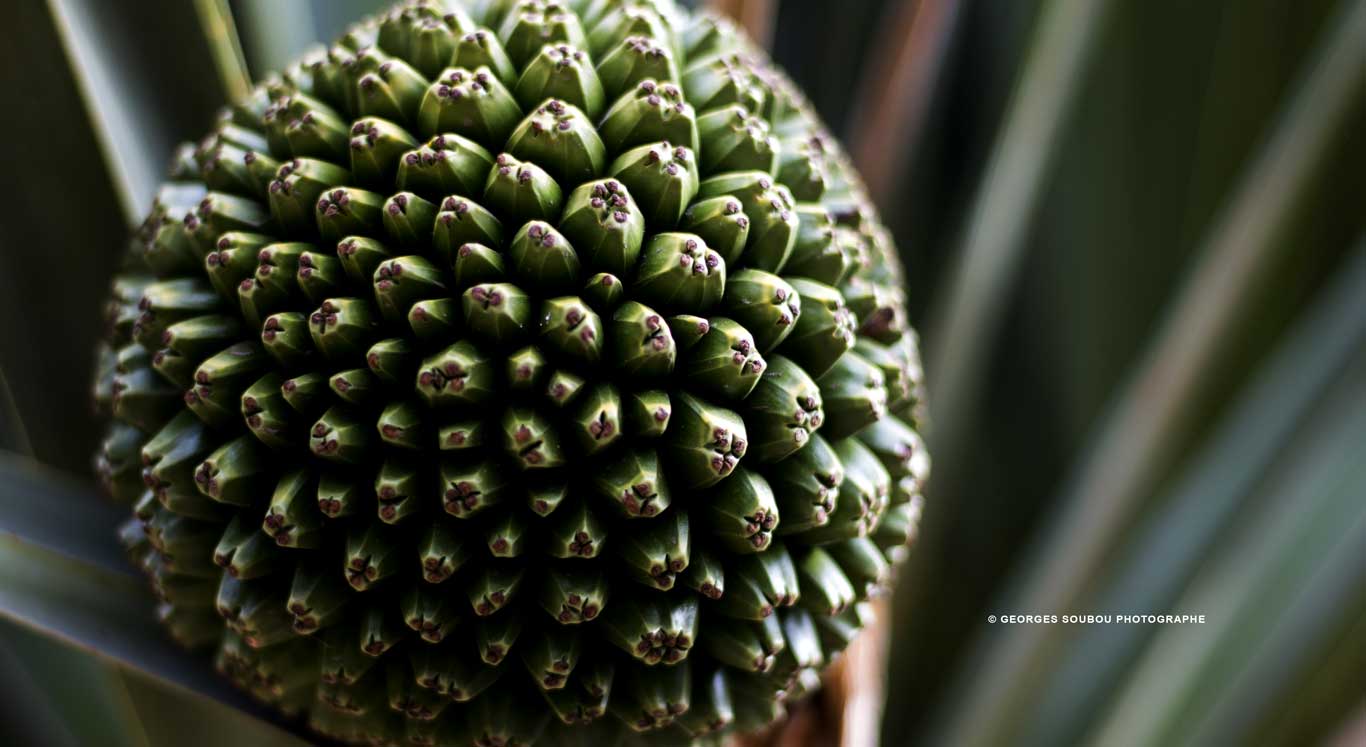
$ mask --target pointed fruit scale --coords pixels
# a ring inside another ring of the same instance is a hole
[[[430,585],[413,585],[402,594],[399,601],[402,618],[407,627],[418,635],[423,642],[431,644],[441,643],[458,626],[463,605],[458,597]]]
[[[519,3],[514,5],[496,30],[513,64],[519,68],[524,68],[544,45],[568,44],[581,49],[586,47],[586,38],[578,16],[563,5],[556,3]]]
[[[209,425],[224,426],[238,420],[241,394],[270,366],[269,358],[259,344],[243,342],[231,346],[205,360],[195,371],[193,384],[184,394],[185,405]],[[119,403],[117,398],[115,404],[117,414]]]
[[[413,304],[421,300],[444,296],[448,293],[444,274],[435,264],[421,256],[410,255],[393,258],[380,263],[372,277],[375,301],[380,312],[389,322],[397,322],[406,319]]]
[[[618,274],[625,272],[634,265],[643,243],[645,230],[645,219],[624,184],[614,179],[602,179],[581,184],[571,192],[558,225],[560,231],[574,247],[579,258],[587,269]]]
[[[529,641],[519,648],[523,662],[535,683],[544,690],[559,690],[565,687],[574,668],[578,662],[581,651],[580,637],[552,626],[545,629],[543,634],[531,637]]]
[[[732,552],[738,554],[762,553],[769,548],[773,532],[779,524],[778,508],[771,488],[766,480],[756,472],[742,469],[719,485],[712,493],[699,513],[700,529],[716,539]]]
[[[596,274],[585,283],[580,295],[590,306],[600,314],[610,314],[624,301],[624,283],[616,276],[605,272]]]
[[[485,147],[497,147],[504,142],[522,115],[520,108],[508,89],[488,67],[480,67],[473,70],[462,68],[448,68],[439,75],[423,95],[417,115],[417,130],[422,136],[429,137],[445,132],[453,132],[476,142]]]
[[[672,511],[651,522],[649,527],[638,533],[629,533],[614,544],[617,557],[624,563],[627,573],[635,580],[651,588],[666,591],[674,587],[676,577],[688,568],[690,553],[689,517],[686,511]]]
[[[621,402],[625,413],[625,423],[628,434],[632,436],[649,438],[662,436],[668,429],[672,411],[668,392],[663,390],[630,391]]]
[[[600,359],[605,341],[601,318],[577,297],[559,297],[546,300],[541,306],[538,338],[544,349],[590,366],[596,366]]]
[[[295,632],[304,635],[311,635],[340,621],[345,610],[352,598],[346,584],[338,574],[325,572],[322,568],[301,565],[295,573],[288,597],[286,607],[293,619],[292,625]]]
[[[866,537],[861,537],[833,544],[825,549],[857,591],[860,598],[866,597],[875,593],[887,583],[890,567],[886,558],[874,540]]]
[[[513,511],[507,513],[486,526],[485,541],[488,551],[494,558],[516,558],[524,554],[528,549],[531,539],[527,518],[522,513]]]
[[[314,219],[319,233],[325,241],[338,241],[347,236],[358,234],[373,235],[381,225],[385,199],[379,194],[351,187],[341,187],[326,191],[317,200],[314,206]]]
[[[373,430],[359,412],[346,405],[333,405],[326,410],[309,429],[309,447],[312,453],[321,459],[340,464],[357,464],[363,461],[375,444]]]
[[[799,231],[800,217],[796,210],[796,202],[785,186],[777,183],[771,175],[763,171],[749,170],[721,174],[705,179],[699,184],[697,195],[702,198],[729,195],[740,201],[743,211],[749,222],[749,234],[741,260],[744,265],[776,273],[782,272],[795,244]]]
[[[429,583],[438,584],[449,580],[470,558],[475,549],[461,527],[449,520],[438,520],[432,522],[423,532],[422,537],[418,545],[418,560],[423,580]]]
[[[897,417],[889,416],[860,431],[858,437],[877,457],[890,474],[892,480],[897,481],[909,478],[911,494],[919,493],[928,481],[930,473],[930,462],[928,453],[922,437]]]
[[[310,302],[319,303],[326,298],[337,295],[342,291],[345,281],[345,273],[339,260],[333,255],[315,251],[307,251],[299,256],[296,274],[296,285]]]
[[[343,270],[353,283],[370,284],[374,274],[382,262],[392,256],[389,249],[379,242],[371,238],[356,236],[349,236],[336,243],[336,254]]]
[[[468,341],[460,341],[423,360],[418,372],[416,387],[418,393],[429,406],[438,408],[463,404],[477,404],[487,399],[492,393],[494,365],[490,358]]]
[[[357,591],[367,591],[399,570],[402,558],[400,538],[394,530],[382,523],[373,524],[352,526],[347,538],[344,562],[344,576],[348,584]]]
[[[523,621],[519,616],[503,615],[479,620],[475,627],[475,641],[479,656],[483,663],[493,667],[500,665],[511,651],[513,651],[524,627]]]
[[[236,317],[220,314],[211,314],[195,317],[170,325],[161,335],[160,346],[152,356],[151,367],[180,388],[188,388],[193,382],[193,372],[207,358],[230,345],[242,336],[243,326]]]
[[[532,162],[520,160],[508,153],[500,153],[495,159],[495,166],[490,172],[482,194],[482,201],[492,209],[511,218],[516,225],[528,221],[552,221],[558,218],[563,200],[563,191],[553,177],[540,166]]]
[[[845,476],[840,485],[835,510],[830,512],[828,523],[794,535],[806,544],[821,545],[868,535],[875,527],[888,506],[892,485],[889,474],[875,455],[857,439],[848,438],[835,443],[834,449],[845,470]]]
[[[825,418],[822,395],[818,386],[804,370],[785,357],[775,355],[768,358],[768,366],[754,389],[745,400],[743,411],[750,438],[749,450],[755,462],[762,464],[779,461],[804,448],[815,432],[823,425]]]
[[[669,726],[689,710],[690,692],[690,668],[686,662],[676,666],[647,666],[642,664],[622,665],[614,678],[616,694],[609,703],[609,710],[631,730],[642,733],[655,731]]]
[[[746,269],[730,274],[724,303],[726,314],[750,331],[760,351],[766,353],[777,347],[794,329],[801,312],[800,298],[793,286],[782,278],[762,270]]]
[[[747,329],[734,321],[723,317],[711,317],[707,334],[681,355],[681,370],[688,379],[693,390],[723,402],[736,402],[748,397],[760,380],[768,365]]]
[[[421,513],[424,500],[424,486],[418,463],[403,457],[392,456],[385,459],[374,480],[373,490],[376,499],[378,520],[395,526]]]
[[[535,516],[542,518],[549,516],[568,498],[569,485],[561,479],[553,478],[544,480],[535,481],[526,487],[526,497],[525,504]]]
[[[390,58],[381,63],[373,70],[360,75],[356,82],[356,96],[358,112],[363,116],[381,118],[410,125],[415,121],[427,87],[426,80],[422,74],[400,59]]]
[[[798,230],[792,251],[784,268],[785,275],[804,277],[836,288],[856,267],[861,251],[861,247],[848,245],[847,237],[848,231],[836,227],[828,211],[819,203],[799,203],[794,207],[798,220]],[[855,241],[860,241],[854,233]]]
[[[340,471],[325,471],[320,474],[317,484],[316,501],[318,511],[327,519],[339,519],[344,517],[357,515],[370,509],[373,504],[373,489],[346,472]]]
[[[494,155],[475,141],[455,133],[442,133],[434,136],[419,147],[416,143],[396,159],[396,184],[399,188],[417,193],[432,201],[453,194],[476,194],[480,192],[494,163]]]
[[[495,561],[486,564],[476,571],[465,583],[465,595],[474,614],[480,617],[487,617],[498,612],[513,601],[520,591],[525,574],[523,567],[503,561]]]
[[[283,559],[277,545],[254,525],[236,515],[229,523],[213,553],[213,562],[222,568],[229,577],[245,581],[268,575],[283,565]]]
[[[729,195],[717,195],[693,202],[684,213],[680,223],[681,229],[699,236],[712,248],[719,253],[726,265],[735,265],[739,261],[748,240],[750,223],[749,218],[744,214],[741,203],[738,199]]]
[[[405,337],[396,337],[378,341],[367,350],[365,358],[367,367],[378,379],[391,384],[403,384],[413,379],[418,365],[418,350],[416,345]]]
[[[825,525],[834,511],[844,477],[844,468],[833,448],[819,435],[812,435],[807,444],[790,457],[765,471],[776,498],[783,519],[782,526],[776,531],[779,536],[790,534]]]
[[[516,69],[507,54],[499,38],[494,34],[482,29],[476,29],[460,37],[452,54],[451,66],[473,70],[486,67],[507,86],[512,86],[516,79]]]
[[[671,464],[676,468],[673,472],[687,490],[705,488],[720,482],[732,473],[745,453],[748,445],[748,437],[744,422],[737,413],[685,393],[671,397],[673,407],[668,431],[665,436],[667,447],[665,453]]]
[[[826,190],[830,180],[827,150],[829,146],[824,137],[816,135],[797,138],[783,138],[776,175],[780,182],[789,187],[795,199],[802,202],[818,202]]]
[[[658,379],[666,376],[673,371],[677,355],[677,350],[672,332],[664,317],[645,305],[634,301],[628,301],[620,306],[613,314],[608,347],[612,355],[612,365],[627,376]]]
[[[915,539],[923,507],[923,497],[917,494],[911,501],[889,507],[873,532],[872,539],[884,553],[890,563],[894,564],[903,561],[909,545]]]
[[[699,144],[696,116],[694,110],[685,100],[682,92],[676,84],[646,78],[621,95],[605,114],[598,130],[608,152],[615,155],[639,145],[662,141],[677,143],[697,152]]]
[[[632,287],[639,298],[664,311],[687,311],[702,313],[719,303],[726,291],[726,265],[720,254],[709,247],[702,238],[694,234],[666,232],[654,234],[644,247]]]
[[[575,558],[595,558],[602,550],[608,536],[607,524],[597,517],[584,500],[575,500],[563,510],[556,512],[555,518],[544,539],[544,546],[546,553],[553,557],[562,559]]]
[[[535,345],[516,350],[506,358],[505,378],[510,388],[515,391],[527,392],[541,389],[549,377],[551,368],[543,352]]]
[[[311,549],[321,545],[323,534],[323,518],[316,508],[316,476],[308,469],[296,469],[284,474],[276,485],[262,523],[262,530],[281,547]]]
[[[425,246],[429,240],[433,230],[438,209],[437,205],[412,192],[398,192],[384,201],[381,217],[385,234],[394,245],[402,247]]]
[[[263,495],[263,486],[268,486],[272,479],[271,466],[261,445],[252,436],[241,436],[219,447],[195,468],[194,480],[197,488],[206,496],[222,503],[236,506],[247,507],[259,502]]]
[[[804,552],[797,562],[798,574],[803,587],[809,590],[802,602],[813,614],[824,617],[838,615],[851,606],[860,596],[840,566],[823,548],[812,548]]]
[[[698,548],[691,553],[689,565],[682,575],[682,582],[690,589],[713,601],[725,598],[725,570],[717,554]]]
[[[512,238],[506,255],[510,274],[528,289],[545,293],[568,292],[580,287],[582,267],[578,254],[568,240],[547,222],[537,219],[524,224]]]
[[[594,487],[600,496],[605,499],[622,515],[629,518],[656,516],[670,505],[670,493],[661,473],[657,456],[653,450],[636,450],[622,455],[613,465],[607,466],[592,477]]]
[[[608,589],[607,580],[600,571],[592,568],[580,568],[573,564],[560,564],[549,569],[545,576],[540,597],[540,607],[559,625],[568,626],[593,621],[601,614],[608,601]]]
[[[845,352],[853,346],[855,319],[844,303],[843,298],[837,290],[824,284],[802,278],[792,278],[787,281],[799,295],[801,310],[791,333],[776,350],[800,365],[813,377],[819,377],[827,372]]]
[[[697,194],[700,180],[693,151],[686,146],[674,145],[666,140],[635,147],[620,154],[607,168],[608,174],[626,185],[648,223],[653,226],[670,227],[677,224],[689,204]]]
[[[442,506],[446,513],[459,518],[472,517],[501,502],[510,490],[506,473],[490,464],[464,464],[454,461],[443,461],[438,470]]]
[[[362,185],[380,187],[393,183],[396,171],[402,164],[401,157],[405,152],[418,147],[418,142],[406,129],[387,120],[377,117],[366,117],[353,122],[350,132],[350,171]]]
[[[524,68],[514,88],[514,94],[524,109],[531,110],[547,99],[559,99],[583,112],[594,122],[600,117],[605,106],[605,92],[589,57],[584,51],[567,44],[543,45],[537,54]]]
[[[458,249],[467,244],[481,244],[495,249],[502,246],[504,233],[503,225],[497,217],[487,209],[467,198],[454,196],[443,199],[433,230],[432,243],[438,257],[447,265],[454,264]]]
[[[649,37],[641,36],[629,36],[600,58],[596,72],[608,97],[615,97],[646,80],[678,82],[680,78],[679,70],[672,51]]]
[[[705,650],[718,662],[743,672],[764,673],[773,669],[777,656],[785,646],[780,623],[776,617],[771,616],[757,622],[735,622],[719,627],[715,635],[708,635],[704,640]]]
[[[838,440],[854,434],[883,418],[887,411],[887,391],[882,371],[853,351],[848,351],[836,361],[830,369],[816,380],[828,412],[825,425],[825,435],[832,440]]]
[[[737,104],[752,112],[762,111],[766,95],[759,81],[736,54],[726,54],[699,59],[682,72],[681,83],[689,98],[701,113],[728,105]]]
[[[503,347],[524,338],[529,334],[533,311],[533,301],[523,290],[509,283],[485,283],[471,286],[461,295],[461,306],[466,327],[473,333],[495,347]]]
[[[440,450],[457,452],[480,449],[488,443],[489,433],[489,428],[482,420],[459,420],[443,424],[439,428],[437,432],[437,445]]]
[[[672,666],[686,659],[697,637],[699,604],[695,596],[653,596],[614,600],[602,619],[605,638],[639,662],[652,667],[657,665]]]
[[[728,675],[724,668],[717,667],[710,672],[694,671],[689,710],[679,718],[678,722],[687,733],[694,738],[723,732],[735,719],[731,700]]]
[[[709,175],[722,172],[754,170],[772,174],[776,171],[781,151],[779,140],[770,133],[767,122],[761,117],[754,116],[741,105],[709,110],[696,120],[700,139],[703,144],[699,166],[701,173]]]

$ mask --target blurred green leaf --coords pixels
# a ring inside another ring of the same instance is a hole
[[[60,720],[61,728],[52,733],[50,743],[45,733],[40,744],[59,743],[68,733],[72,744],[117,747],[150,747],[137,714],[123,686],[121,674],[107,663],[65,647],[32,631],[0,621],[0,637],[7,652],[23,669],[29,686],[44,697]]]
[[[1117,40],[1097,59],[1080,126],[1069,127],[1067,156],[1050,191],[1046,225],[1025,239],[1033,245],[1021,289],[998,301],[1011,311],[1005,335],[985,340],[987,384],[961,428],[973,436],[963,453],[940,441],[922,540],[898,593],[904,634],[894,643],[893,668],[907,685],[890,689],[889,730],[936,695],[952,700],[954,724],[981,727],[971,733],[1019,734],[1025,724],[1058,716],[1033,712],[1043,674],[1078,643],[1037,627],[986,629],[987,611],[1089,612],[1080,594],[1092,588],[1106,556],[1129,544],[1129,531],[1175,467],[1183,462],[1255,362],[1271,348],[1287,321],[1333,268],[1364,217],[1351,200],[1358,158],[1363,86],[1341,56],[1329,71],[1321,64],[1332,32],[1343,28],[1342,15],[1318,21],[1313,7],[1295,13],[1260,3],[1238,12],[1219,5],[1184,14],[1168,57],[1150,60],[1151,44],[1182,4],[1123,3]],[[1260,144],[1225,197],[1227,208],[1207,229],[1199,264],[1174,292],[1171,279],[1190,251],[1176,244],[1185,191],[1194,173],[1189,163],[1205,126],[1212,134]],[[1248,105],[1238,80],[1256,76],[1254,101],[1265,87],[1281,91],[1273,141],[1258,117],[1195,121],[1196,112],[1227,117],[1223,108]],[[1110,470],[1081,481],[1080,466],[1063,492],[1052,488],[1063,463],[1076,448],[1087,448],[1096,468],[1103,447]],[[1057,597],[989,591],[1003,573],[1060,583],[1070,590]],[[1162,314],[1165,343],[1153,342],[1134,371],[1121,373],[1155,310],[1169,294],[1178,300]],[[1195,51],[1216,41],[1228,52],[1215,57],[1224,71],[1169,95],[1154,67],[1176,76],[1204,76],[1210,62]],[[1125,429],[1122,443],[1096,427],[1095,395],[1112,391],[1117,372],[1127,382],[1118,393],[1130,398],[1104,415],[1105,429]],[[1067,511],[1086,510],[1093,518],[1117,491],[1132,495],[1104,526],[1078,523]],[[1264,27],[1281,44],[1274,57],[1240,39]],[[975,634],[992,643],[955,656],[951,642]],[[1030,555],[1016,547],[1037,525],[1049,529]],[[951,665],[959,672],[954,687],[930,685]],[[1141,471],[1141,486],[1113,469],[1117,463]],[[1058,698],[1084,720],[1087,700]],[[1208,25],[1184,26],[1188,15],[1217,22],[1214,35]],[[1320,28],[1327,30],[1314,45],[1297,39]],[[1313,70],[1320,85],[1311,99],[1305,84]],[[931,379],[932,405],[939,406],[940,382]],[[1263,75],[1291,80],[1278,88],[1261,80]],[[1038,564],[1042,547],[1054,556],[1047,568]],[[1296,77],[1281,71],[1294,61],[1303,71]],[[1276,20],[1294,15],[1294,33]],[[1006,638],[1019,645],[1029,653],[999,645]],[[935,409],[937,430],[945,411]]]
[[[0,191],[7,209],[0,211],[0,360],[35,453],[42,461],[76,472],[86,472],[99,429],[88,424],[91,366],[110,275],[127,242],[129,222],[146,203],[176,141],[202,135],[223,95],[192,3],[115,3],[84,0],[8,0],[0,30],[0,85],[15,104],[0,139],[0,160],[7,170]],[[68,44],[80,51],[68,59],[63,49]]]
[[[188,98],[187,93],[211,97],[211,101],[224,101],[223,92],[215,82],[208,85],[191,77],[212,69],[192,4],[178,4],[160,8],[83,0],[48,0],[50,12],[114,181],[119,200],[129,225],[137,221],[149,206],[174,145],[188,134],[177,130],[178,119],[167,115],[170,101]],[[160,39],[155,59],[141,48],[134,24],[146,18],[150,11],[156,22],[154,27]],[[158,88],[174,75],[179,84],[170,88],[177,99],[168,99],[168,89]],[[162,64],[167,58],[176,60],[172,67]]]
[[[973,404],[985,373],[983,360],[1003,317],[1017,271],[1022,262],[1029,225],[1058,150],[1059,139],[1104,32],[1114,0],[1052,0],[1045,4],[991,157],[968,218],[966,232],[944,295],[931,315],[927,331],[929,380],[935,384],[935,429],[933,439],[939,458],[960,448]]]
[[[1298,444],[1342,403],[1325,394],[1331,383],[1351,376],[1343,373],[1352,357],[1361,358],[1366,348],[1366,246],[1325,297],[1286,335],[1286,341],[1239,397],[1233,408],[1167,495],[1154,502],[1158,508],[1121,538],[1114,565],[1096,570],[1093,589],[1068,608],[1070,612],[1104,614],[1123,612],[1205,612],[1179,609],[1173,603],[1210,550],[1221,546],[1225,531],[1256,501],[1283,499],[1258,487],[1271,475],[1294,468],[1307,454]],[[1035,697],[1016,703],[1011,731],[1022,741],[1037,744],[1075,743],[1153,631],[1142,626],[1100,625],[1081,628],[1054,628],[1047,631],[1048,665],[1032,673],[1029,690]]]
[[[1345,385],[1327,401],[1305,431],[1292,440],[1294,457],[1258,491],[1262,495],[1243,516],[1173,606],[1173,612],[1207,614],[1207,624],[1161,627],[1145,654],[1130,671],[1125,686],[1090,739],[1098,744],[1234,744],[1252,736],[1226,718],[1209,721],[1211,714],[1257,689],[1257,674],[1266,672],[1275,659],[1315,639],[1314,635],[1296,639],[1295,631],[1336,621],[1337,605],[1366,579],[1366,500],[1366,462],[1361,459],[1360,445],[1366,442],[1366,351],[1347,372]]]
[[[282,70],[307,49],[325,37],[319,35],[312,3],[305,0],[294,0],[282,3],[277,0],[237,0],[232,5],[245,52],[246,59],[253,78],[259,80],[269,73]]]
[[[125,510],[102,502],[75,483],[19,457],[0,454],[0,578],[0,615],[103,661],[127,668],[174,690],[175,697],[188,700],[187,709],[216,714],[212,718],[231,733],[257,734],[275,744],[298,744],[294,737],[251,715],[257,709],[215,676],[205,657],[182,651],[163,635],[154,615],[155,602],[144,582],[122,558],[112,530],[122,520]]]
[[[251,82],[235,21],[227,0],[194,0],[207,45],[211,53],[225,94],[229,100],[239,100],[248,94]]]

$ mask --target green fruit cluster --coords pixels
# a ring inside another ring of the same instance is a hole
[[[923,407],[916,338],[905,322],[902,274],[893,247],[845,157],[789,81],[726,21],[684,13],[667,0],[493,0],[472,4],[417,0],[365,21],[226,108],[207,137],[179,153],[114,285],[95,398],[113,418],[96,465],[109,492],[135,507],[122,538],[157,590],[162,622],[183,645],[213,649],[218,669],[247,692],[345,743],[501,746],[597,739],[656,744],[717,744],[724,733],[768,725],[857,634],[915,526],[929,461],[917,432]]]

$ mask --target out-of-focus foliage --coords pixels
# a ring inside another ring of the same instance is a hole
[[[1366,479],[1352,445],[1362,443],[1366,209],[1366,1],[989,0],[785,0],[777,5],[773,52],[855,152],[875,121],[892,122],[906,142],[859,165],[890,170],[880,205],[906,256],[913,321],[925,332],[931,392],[951,399],[929,433],[936,462],[925,522],[896,597],[884,743],[1306,743],[1335,733],[1360,707],[1366,621]],[[202,131],[226,89],[218,58],[202,40],[206,8],[231,10],[250,72],[267,71],[379,3],[368,0],[258,0],[100,3],[89,0],[13,0],[0,29],[0,79],[24,115],[6,117],[0,151],[7,169],[0,215],[0,375],[0,446],[82,476],[98,430],[87,421],[86,385],[101,300],[131,216],[151,198],[146,177],[129,164],[163,163],[173,142]],[[206,700],[183,710],[174,693],[72,649],[0,629],[0,739],[45,734],[53,744],[86,743],[89,729],[127,728],[126,744],[175,744],[166,713],[209,721],[233,712]],[[989,626],[986,614],[1205,613],[1204,626]],[[1020,229],[993,241],[980,208],[994,180],[1039,186],[995,199],[1024,207]],[[37,519],[9,509],[18,486],[43,501],[73,500],[71,486],[7,479],[0,491],[0,529]],[[888,63],[932,65],[923,90],[879,91]],[[41,544],[3,546],[8,562],[49,564]],[[964,267],[999,270],[999,291],[977,295]],[[157,656],[152,639],[113,660]],[[911,40],[943,50],[937,55],[900,54]],[[936,355],[967,344],[969,367]],[[945,339],[964,313],[986,321]],[[896,101],[922,104],[920,120],[887,106]],[[1081,33],[1061,44],[1048,34],[1059,27]],[[1050,97],[1020,100],[1031,81]],[[245,717],[234,728],[271,728]]]

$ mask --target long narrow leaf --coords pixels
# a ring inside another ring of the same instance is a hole
[[[257,709],[215,676],[204,657],[179,650],[163,635],[154,615],[155,604],[144,582],[122,562],[113,539],[114,529],[123,512],[111,507],[101,510],[95,496],[77,494],[77,487],[15,457],[0,458],[0,607],[0,615],[107,662],[138,672],[176,691],[181,697],[198,699],[241,728],[285,735],[278,729],[251,716]]]
[[[251,83],[235,21],[227,0],[195,0],[195,5],[204,34],[205,41],[213,57],[214,64],[225,92],[230,99],[244,98],[248,93]]]
[[[74,744],[114,747],[150,747],[137,714],[121,682],[121,674],[108,663],[70,649],[28,630],[5,623],[0,629],[0,635],[18,665],[23,667],[28,683],[44,698],[60,719],[63,731],[70,733],[75,740]],[[40,744],[48,744],[45,734]],[[53,735],[60,739],[61,731]]]
[[[1264,488],[1265,499],[1247,519],[1247,525],[1196,579],[1175,609],[1208,615],[1206,624],[1162,628],[1147,654],[1135,669],[1108,716],[1092,738],[1095,744],[1214,744],[1194,728],[1220,699],[1232,697],[1272,651],[1278,626],[1291,625],[1325,594],[1339,600],[1343,585],[1359,583],[1366,546],[1366,464],[1360,457],[1360,445],[1366,442],[1366,356],[1362,355],[1349,375],[1349,387],[1297,445],[1301,459],[1275,476]]]
[[[1028,228],[1051,168],[1063,128],[1102,35],[1114,0],[1052,0],[1045,5],[994,150],[970,214],[963,245],[946,294],[931,313],[927,334],[929,377],[935,388],[935,451],[937,459],[952,458],[957,444],[968,435],[962,430],[984,374],[981,362],[1003,316],[1015,273],[1023,259]]]
[[[1250,294],[1272,266],[1298,247],[1281,235],[1298,205],[1298,199],[1324,162],[1366,84],[1366,2],[1350,2],[1327,27],[1328,38],[1306,66],[1297,94],[1291,99],[1266,144],[1205,241],[1199,263],[1189,275],[1169,315],[1136,373],[1106,418],[1102,432],[1063,492],[1061,514],[1021,563],[1022,579],[1001,609],[1068,611],[1134,514],[1137,504],[1148,496],[1176,454],[1177,438],[1198,397],[1212,385],[1220,357],[1238,336],[1236,331],[1253,301]],[[1045,625],[996,629],[977,660],[993,662],[988,676],[979,675],[953,707],[949,733],[966,739],[999,722],[1050,652]]]
[[[117,34],[109,34],[101,25],[98,4],[83,0],[49,0],[49,6],[91,117],[125,214],[131,224],[149,205],[167,158],[175,142],[164,117],[158,116],[151,92],[140,88],[137,81],[126,74]]]
[[[926,120],[963,7],[959,0],[923,0],[916,3],[891,3],[884,12],[887,19],[874,39],[867,74],[860,83],[848,120],[850,151],[873,200],[880,205],[888,205],[893,187],[921,141]]]
[[[235,12],[250,71],[258,79],[270,72],[282,70],[311,45],[319,41],[318,31],[311,3],[301,0],[282,2],[275,0],[237,0]]]
[[[1081,598],[1071,610],[1099,614],[1120,611],[1164,612],[1171,609],[1177,596],[1220,535],[1245,508],[1259,480],[1301,458],[1300,450],[1285,454],[1287,444],[1297,443],[1296,430],[1337,405],[1322,403],[1324,392],[1353,356],[1366,348],[1366,248],[1363,244],[1354,261],[1322,299],[1287,334],[1287,340],[1245,390],[1185,474],[1158,503],[1161,508],[1131,531],[1116,554],[1115,570],[1098,575],[1099,591]],[[1098,625],[1081,631],[1049,630],[1046,643],[1058,656],[1049,672],[1036,672],[1030,687],[1038,699],[1016,706],[1029,715],[1012,728],[1025,741],[1041,744],[1074,743],[1152,631],[1140,626]]]

